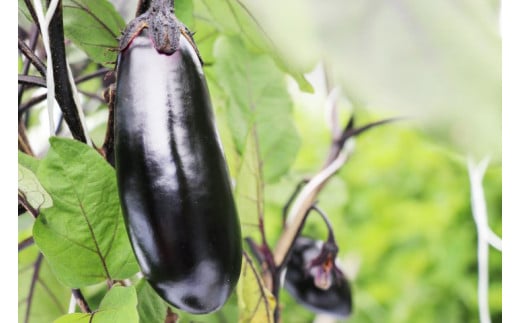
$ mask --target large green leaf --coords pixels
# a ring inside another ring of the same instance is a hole
[[[114,286],[105,296],[101,302],[99,309],[90,314],[86,313],[75,313],[66,315],[59,318],[53,323],[138,323],[139,321],[137,309],[137,297],[135,288],[132,286],[126,287],[118,286]]]
[[[219,83],[229,99],[227,110],[228,122],[237,150],[241,153],[245,151],[246,138],[252,127],[256,127],[261,161],[263,168],[264,181],[269,182],[274,182],[288,170],[294,159],[299,147],[299,137],[293,123],[291,113],[292,103],[286,88],[284,74],[278,69],[269,56],[256,54],[247,50],[239,38],[221,36],[215,44],[215,68],[219,79]]]
[[[120,209],[114,170],[110,166],[95,150],[77,141],[60,138],[50,138],[51,149],[38,170],[38,176],[42,184],[53,198],[54,207],[42,210],[33,228],[34,239],[47,259],[58,278],[67,286],[77,288],[97,283],[107,279],[125,279],[137,272],[138,268],[129,243]]]
[[[105,0],[98,0],[94,1],[86,0],[63,0],[63,19],[65,36],[80,48],[85,51],[90,58],[95,62],[106,66],[116,61],[118,44],[118,38],[125,27],[125,22],[109,1]]]
[[[239,322],[244,323],[274,323],[273,313],[276,301],[272,294],[264,285],[262,279],[254,267],[249,257],[244,257],[242,264],[242,269],[240,278],[237,285],[237,290],[239,309]]]
[[[293,64],[294,59],[286,56],[280,55],[279,48],[277,48],[272,40],[272,35],[265,32],[262,24],[253,14],[249,8],[251,4],[246,4],[244,1],[236,0],[212,1],[206,0],[195,0],[194,6],[195,17],[200,21],[211,24],[218,33],[241,38],[247,48],[252,51],[258,53],[263,53],[271,55],[280,69],[291,75],[297,82],[302,90],[306,92],[313,92],[313,88],[305,78],[303,73],[309,71],[315,63],[297,66]]]

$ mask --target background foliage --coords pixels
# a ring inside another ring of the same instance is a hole
[[[263,207],[268,242],[274,247],[281,229],[281,210],[298,182],[320,170],[331,141],[327,112],[331,102],[327,95],[335,85],[339,90],[336,101],[343,123],[353,112],[359,125],[390,116],[414,117],[371,130],[355,141],[355,154],[319,195],[319,205],[331,217],[340,251],[340,259],[353,288],[354,312],[347,322],[478,322],[476,230],[471,214],[466,155],[493,156],[484,180],[490,227],[501,237],[500,89],[500,37],[497,20],[498,1],[397,1],[331,1],[319,6],[308,1],[243,1],[176,0],[176,14],[193,32],[202,57],[219,128],[231,173],[236,182],[236,196],[243,223],[255,222],[258,203]],[[120,215],[114,194],[107,192],[105,215],[88,209],[81,220],[67,199],[87,201],[102,187],[114,187],[112,172],[97,154],[85,146],[54,138],[50,152],[45,105],[36,105],[28,117],[28,137],[40,161],[20,155],[19,181],[26,191],[52,197],[53,203],[44,205],[36,224],[28,214],[19,217],[19,242],[33,235],[37,243],[19,252],[19,322],[65,322],[90,319],[82,314],[67,315],[71,287],[81,287],[92,309],[103,309],[111,322],[134,320],[139,312],[141,322],[163,322],[167,307],[142,280],[133,275],[137,270],[134,260],[123,257],[130,251],[127,241],[116,242],[121,232]],[[135,12],[135,1],[100,1],[72,0],[64,2],[65,35],[70,41],[67,54],[74,74],[79,75],[98,69],[98,64],[113,68],[117,37]],[[107,114],[106,104],[89,95],[81,96],[90,134],[99,147],[104,140]],[[489,302],[493,322],[500,322],[502,301],[501,253],[491,248]],[[234,295],[221,312],[194,318],[181,312],[181,322],[235,322],[239,317],[241,298]],[[284,291],[281,295],[283,321],[299,323],[322,319],[298,304]],[[303,234],[325,240],[327,230],[319,218],[310,217]],[[104,86],[100,78],[79,84],[80,92],[100,96]],[[48,232],[68,232],[67,239],[75,236],[84,255],[53,238]],[[104,280],[113,273],[118,280],[127,278],[136,283],[133,287],[117,287],[108,292]],[[105,218],[86,237],[81,236],[91,216]],[[68,220],[44,221],[62,207],[70,211]],[[29,27],[28,15],[23,1],[19,1],[19,25]],[[80,7],[87,6],[109,29],[97,29],[98,23]],[[23,101],[41,93],[33,89],[26,92]],[[256,230],[244,226],[244,232],[258,238]],[[64,194],[72,187],[83,189],[77,194]],[[259,180],[265,185],[261,193],[254,189]],[[261,172],[250,161],[261,159]],[[109,184],[92,182],[92,178],[104,179]],[[86,159],[89,170],[78,169]],[[259,141],[250,140],[254,131]],[[96,273],[84,272],[88,266]]]

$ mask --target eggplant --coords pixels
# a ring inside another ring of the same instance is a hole
[[[202,314],[216,311],[224,305],[236,285],[240,274],[242,257],[241,231],[227,166],[214,120],[214,116],[200,57],[190,33],[173,15],[173,1],[152,1],[149,10],[129,24],[122,38],[116,69],[116,87],[114,115],[114,147],[116,174],[123,215],[132,247],[144,277],[155,291],[167,302],[177,308],[195,314]]]
[[[284,287],[296,301],[313,312],[322,313],[344,318],[350,315],[352,311],[352,295],[348,280],[334,262],[337,251],[337,247],[320,241],[301,236],[296,239],[296,240],[288,259],[285,275]]]

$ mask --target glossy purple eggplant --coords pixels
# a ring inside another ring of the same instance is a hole
[[[145,278],[160,296],[170,304],[182,310],[197,314],[212,312],[222,307],[236,285],[240,274],[242,253],[240,225],[234,201],[227,166],[215,125],[211,102],[198,53],[189,33],[184,30],[174,30],[176,39],[171,50],[159,51],[158,36],[146,21],[142,24],[128,30],[118,58],[114,128],[116,171],[123,214],[133,249]]]
[[[288,261],[286,269],[284,287],[299,303],[315,313],[324,313],[339,317],[345,317],[349,316],[352,310],[352,296],[349,284],[344,275],[334,262],[337,247],[329,247],[323,242],[300,236],[296,240]]]

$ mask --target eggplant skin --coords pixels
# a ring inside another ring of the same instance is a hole
[[[240,274],[242,253],[240,225],[235,205],[227,166],[215,125],[211,102],[201,64],[194,48],[182,33],[178,48],[171,56],[157,53],[147,29],[143,29],[119,55],[117,65],[117,79],[114,121],[116,174],[124,218],[131,244],[144,276],[157,293],[166,301],[179,309],[195,314],[202,314],[215,311],[222,307],[235,287]]]
[[[332,271],[332,284],[328,289],[324,290],[315,286],[314,279],[307,271],[308,261],[319,254],[321,248],[318,241],[305,237],[299,236],[296,241],[288,261],[285,276],[284,288],[295,298],[297,302],[312,311],[318,313],[323,313],[339,317],[344,318],[350,315],[352,311],[352,296],[349,284],[344,275],[339,271]]]

